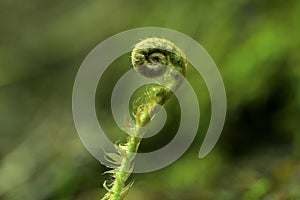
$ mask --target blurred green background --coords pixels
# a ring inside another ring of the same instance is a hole
[[[227,119],[222,135],[214,150],[205,159],[198,159],[197,154],[209,122],[210,112],[210,103],[206,87],[200,75],[190,65],[187,77],[197,93],[201,111],[201,122],[198,136],[186,154],[172,165],[155,172],[133,175],[134,187],[130,190],[127,199],[138,200],[228,200],[236,199],[249,200],[261,199],[272,200],[300,199],[300,63],[300,1],[261,0],[171,1],[74,1],[0,0],[0,153],[0,199],[11,200],[25,199],[38,200],[99,199],[105,192],[101,183],[110,177],[101,173],[108,170],[90,155],[80,141],[74,126],[71,107],[73,83],[78,69],[84,58],[95,46],[108,37],[125,30],[138,27],[151,26],[165,27],[185,33],[202,44],[216,63],[224,80],[228,101]],[[119,76],[131,67],[129,54],[118,58],[106,72],[106,76],[100,81],[96,99],[98,116],[108,132],[121,134],[113,121],[109,110],[111,89]],[[178,123],[178,105],[175,98],[167,104],[168,121],[162,133],[143,142],[140,151],[148,151],[162,146],[172,139],[172,134],[177,132],[173,125]]]

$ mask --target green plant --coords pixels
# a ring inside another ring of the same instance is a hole
[[[111,184],[104,182],[104,186],[108,191],[102,200],[122,200],[126,195],[133,182],[126,184],[126,182],[132,171],[133,167],[133,161],[138,150],[139,145],[145,132],[142,128],[151,122],[151,120],[159,110],[160,106],[162,106],[172,97],[173,93],[181,84],[186,73],[187,67],[187,62],[184,53],[170,41],[159,38],[148,38],[136,44],[131,54],[132,64],[136,71],[146,77],[151,78],[162,77],[163,85],[157,84],[152,84],[148,86],[146,91],[141,96],[134,100],[132,107],[133,112],[132,115],[133,121],[128,125],[130,133],[127,139],[127,143],[115,145],[118,154],[107,153],[107,159],[117,165],[117,168],[106,172],[112,174],[113,180]]]

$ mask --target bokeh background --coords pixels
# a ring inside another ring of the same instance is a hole
[[[235,0],[197,1],[107,1],[74,1],[0,0],[0,186],[0,199],[10,200],[29,199],[39,200],[100,199],[105,192],[102,186],[103,181],[111,178],[107,175],[102,175],[107,169],[91,156],[81,143],[74,126],[71,107],[73,82],[82,61],[93,48],[107,37],[128,29],[147,26],[155,26],[173,29],[186,34],[198,41],[208,52],[217,64],[224,80],[228,101],[227,119],[222,135],[214,150],[205,159],[198,159],[197,154],[209,122],[210,112],[210,103],[207,89],[200,75],[190,65],[187,77],[197,93],[201,114],[200,128],[197,138],[184,156],[171,165],[161,170],[145,174],[136,174],[131,177],[136,182],[126,198],[133,200],[230,200],[234,199],[253,200],[259,199],[274,200],[295,200],[300,199],[300,71],[300,1]],[[129,54],[118,58],[106,72],[105,78],[100,80],[96,99],[98,116],[107,133],[111,133],[112,140],[124,137],[113,121],[109,110],[111,89],[118,78],[131,67]],[[143,142],[140,151],[147,151],[164,146],[176,132],[179,113],[178,102],[174,98],[166,107],[168,114],[168,120],[162,132],[156,136]]]

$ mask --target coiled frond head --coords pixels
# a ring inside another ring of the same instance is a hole
[[[173,43],[165,39],[157,38],[148,38],[136,44],[131,54],[132,64],[136,71],[142,75],[146,77],[151,78],[163,77],[165,82],[168,87],[163,86],[158,84],[151,85],[145,93],[133,103],[133,113],[136,123],[140,126],[144,126],[148,124],[153,116],[158,112],[157,104],[163,106],[172,95],[172,91],[176,90],[182,83],[182,77],[186,75],[187,67],[187,62],[185,54]]]
[[[168,66],[175,69],[184,76],[185,76],[187,69],[187,63],[185,54],[173,43],[168,40],[159,38],[148,38],[136,44],[131,54],[132,62],[133,67],[141,74],[147,77],[153,78],[159,76],[163,75],[166,71]]]

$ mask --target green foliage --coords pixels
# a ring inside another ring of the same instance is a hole
[[[270,200],[300,198],[299,172],[300,132],[299,116],[300,104],[300,1],[235,0],[197,1],[129,1],[31,1],[1,0],[0,5],[0,158],[0,199],[10,200],[27,199],[98,199],[106,190],[100,186],[105,179],[98,170],[107,171],[85,149],[81,143],[74,127],[71,109],[71,93],[76,72],[85,57],[97,44],[113,34],[132,28],[146,26],[157,26],[169,28],[185,33],[203,45],[216,63],[224,79],[228,100],[228,109],[225,127],[217,146],[206,159],[199,160],[197,155],[201,142],[210,119],[210,100],[205,84],[190,64],[186,76],[195,90],[200,103],[201,117],[199,133],[195,141],[183,158],[162,170],[148,174],[134,175],[136,181],[135,188],[128,193],[128,198],[133,200],[176,199],[197,200],[201,199],[224,200],[240,199],[254,197]],[[110,109],[110,98],[112,89],[118,78],[131,67],[129,59],[130,55],[126,54],[115,61],[105,73],[105,77],[100,81],[96,100],[97,115],[105,121],[101,122],[112,141],[116,141],[122,134],[114,122]],[[177,101],[172,97],[167,105],[168,120],[162,132],[152,138],[144,139],[139,148],[143,152],[157,149],[168,143],[176,132],[176,124],[180,120]]]

